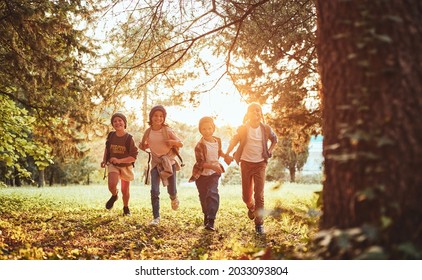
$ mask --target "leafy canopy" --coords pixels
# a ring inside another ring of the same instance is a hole
[[[9,167],[11,163],[20,173],[24,170],[24,163],[26,156],[32,157],[41,169],[45,167],[45,163],[50,161],[50,154],[65,158],[81,154],[76,145],[86,139],[88,135],[86,128],[93,120],[89,113],[94,107],[88,90],[90,86],[89,76],[84,64],[93,53],[94,47],[84,34],[82,26],[90,20],[89,1],[59,1],[42,0],[38,1],[22,0],[0,1],[0,89],[1,103],[10,104],[2,108],[4,124],[5,134],[0,141],[1,147],[5,148],[8,144],[13,135],[29,139],[24,143],[15,142],[15,151],[18,151],[13,160],[2,158],[2,163]],[[25,128],[24,132],[11,125],[17,123]],[[20,147],[16,144],[25,144],[26,148]],[[37,154],[29,151],[38,150]],[[10,153],[12,148],[7,148]],[[46,145],[51,148],[46,149]]]

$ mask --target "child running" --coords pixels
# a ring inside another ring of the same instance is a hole
[[[127,122],[126,116],[119,112],[112,115],[111,119],[111,123],[115,131],[109,133],[106,143],[106,147],[104,153],[103,160],[100,167],[104,168],[108,165],[108,188],[112,195],[105,205],[106,209],[111,209],[118,198],[118,194],[117,185],[120,178],[121,182],[121,188],[123,203],[123,215],[130,215],[129,203],[130,193],[129,189],[130,185],[130,181],[134,181],[133,164],[137,158],[138,150],[135,144],[132,135],[126,132]]]
[[[151,200],[153,215],[153,219],[150,224],[153,225],[158,225],[160,221],[160,191],[159,186],[161,180],[163,185],[167,187],[167,191],[171,200],[171,206],[173,210],[177,210],[179,206],[179,201],[177,196],[176,179],[176,171],[180,169],[179,163],[175,159],[177,149],[183,147],[183,143],[166,123],[167,112],[163,106],[157,105],[152,108],[149,114],[149,123],[150,127],[145,131],[142,139],[139,144],[139,148],[144,151],[149,150],[152,157],[150,174],[146,174],[151,177]]]
[[[267,160],[271,157],[273,149],[278,141],[276,136],[270,127],[264,123],[264,120],[261,106],[257,103],[251,103],[248,107],[247,112],[244,118],[243,123],[237,130],[237,134],[232,139],[227,150],[225,160],[227,164],[231,163],[233,159],[229,154],[238,143],[240,145],[234,154],[234,158],[239,165],[240,163],[242,188],[242,198],[248,209],[248,216],[252,221],[254,219],[256,234],[264,234],[263,220],[264,206],[264,189]],[[268,148],[268,141],[272,142]]]
[[[224,171],[223,166],[218,162],[219,157],[224,157],[225,155],[222,150],[221,139],[212,135],[215,133],[215,125],[213,119],[210,117],[202,117],[199,122],[199,130],[203,138],[201,138],[195,147],[195,154],[196,162],[193,167],[192,175],[188,182],[195,182],[198,190],[201,207],[204,215],[204,225],[207,230],[215,231],[214,222],[215,224],[216,215],[219,208],[219,201],[218,182],[221,175]]]

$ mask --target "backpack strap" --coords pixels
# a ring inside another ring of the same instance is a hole
[[[214,138],[216,139],[218,146],[218,156],[221,156],[223,153],[222,149],[222,145],[221,138],[215,137]]]
[[[151,127],[150,127],[146,129],[143,136],[141,141],[139,147],[140,148],[143,150],[144,150],[143,147],[145,143],[145,142],[148,138],[151,130]]]
[[[145,143],[149,136],[151,129],[151,127],[150,127],[146,129],[144,133],[141,141],[139,144],[139,148],[144,151],[148,154],[147,167],[147,169],[145,175],[145,180],[144,182],[146,186],[149,182],[149,179],[151,167],[151,161],[152,159],[151,152],[144,149],[144,147]]]
[[[152,160],[151,152],[147,151],[148,155],[147,169],[145,175],[145,182],[144,180],[145,185],[148,185],[150,179],[149,179],[151,167],[151,158]]]
[[[186,166],[185,165],[182,158],[179,153],[178,149],[174,147],[171,148],[171,149],[178,158],[179,159],[181,163],[180,166],[182,167]],[[170,139],[169,134],[168,136],[168,131],[169,127],[167,125],[164,130],[163,128],[163,130],[164,138],[168,140]]]
[[[111,154],[110,150],[110,146],[111,146],[110,140],[112,136],[115,132],[116,131],[112,131],[108,133],[105,145],[106,145],[106,161],[107,163],[110,158],[110,154]]]
[[[131,145],[131,143],[133,136],[131,134],[127,133],[127,136],[125,142],[126,151],[129,153]],[[133,163],[132,161],[132,166],[135,167],[134,161]]]

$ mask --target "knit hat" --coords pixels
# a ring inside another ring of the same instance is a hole
[[[127,128],[127,119],[125,115],[123,113],[117,112],[118,113],[114,113],[111,118],[111,124],[113,124],[113,120],[115,117],[119,117],[120,118],[124,121],[125,125],[125,128]]]
[[[159,111],[163,112],[164,118],[164,123],[166,118],[167,113],[165,109],[162,105],[157,105],[155,106],[151,109],[151,110],[149,114],[149,121],[150,125],[152,122],[152,118],[153,114],[157,111]]]
[[[203,125],[205,123],[211,123],[211,124],[215,130],[215,126],[213,118],[207,116],[205,117],[204,117],[199,120],[199,124],[198,126],[199,130],[201,129],[201,125]]]

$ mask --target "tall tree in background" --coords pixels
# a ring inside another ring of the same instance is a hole
[[[308,147],[303,145],[296,145],[293,143],[309,143],[309,138],[306,140],[297,141],[291,134],[289,135],[283,135],[278,146],[274,151],[273,156],[273,160],[277,160],[279,165],[278,168],[284,168],[288,170],[290,177],[290,182],[296,182],[296,172],[301,171],[306,163],[309,154]]]
[[[33,128],[28,137],[24,135],[16,135],[12,130],[6,130],[2,133],[13,133],[15,139],[25,138],[34,140],[33,144],[42,143],[52,148],[51,153],[56,157],[62,159],[79,155],[84,152],[77,144],[89,137],[86,127],[92,120],[90,114],[94,105],[88,91],[89,83],[88,74],[83,62],[92,54],[94,49],[82,31],[83,22],[88,23],[90,14],[88,10],[89,2],[85,1],[56,1],[44,0],[38,1],[18,0],[2,0],[0,4],[0,94],[15,103],[17,110],[25,110],[25,114],[31,116],[32,122],[27,126]],[[13,121],[13,119],[6,117],[6,121]],[[25,158],[26,154],[21,154],[21,158]],[[9,149],[6,153],[14,152]],[[42,168],[46,166],[37,165]]]
[[[324,114],[323,123],[324,138],[323,149],[325,161],[325,178],[323,192],[323,207],[322,228],[337,227],[341,229],[360,227],[367,230],[367,235],[376,236],[374,243],[385,250],[378,250],[390,258],[421,258],[416,252],[422,248],[422,174],[420,170],[422,163],[422,124],[420,116],[422,109],[422,7],[421,1],[380,0],[346,1],[317,1],[318,23],[318,54],[322,86]]]

